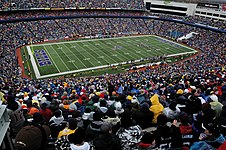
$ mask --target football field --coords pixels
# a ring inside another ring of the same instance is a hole
[[[98,39],[94,39],[75,41],[70,41],[54,43],[36,44],[37,45],[27,46],[28,53],[31,57],[31,62],[37,79],[72,73],[91,70],[108,67],[110,65],[114,65],[123,64],[150,58],[157,56],[163,56],[178,55],[190,53],[195,53],[196,51],[190,48],[156,36],[147,35],[149,36],[135,36],[114,38]]]

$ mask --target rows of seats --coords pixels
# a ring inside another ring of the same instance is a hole
[[[144,2],[141,0],[125,0],[121,1],[117,0],[100,0],[94,1],[78,0],[80,1],[72,0],[65,1],[51,0],[9,0],[5,0],[0,2],[0,9],[4,10],[21,9],[40,8],[85,8],[89,9],[92,8],[115,8],[132,9],[144,9]]]

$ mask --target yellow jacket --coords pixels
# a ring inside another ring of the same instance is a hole
[[[151,103],[152,101],[152,106],[150,108],[150,112],[151,110],[154,114],[153,120],[152,121],[153,123],[157,123],[157,119],[158,115],[162,113],[164,108],[163,106],[159,101],[158,95],[157,94],[153,95],[150,99]]]

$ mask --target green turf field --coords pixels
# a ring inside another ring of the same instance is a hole
[[[28,53],[32,55],[31,61],[37,78],[49,77],[53,75],[53,76],[60,75],[82,71],[91,70],[106,67],[110,64],[126,63],[126,62],[150,58],[157,56],[170,55],[184,53],[191,53],[196,51],[189,48],[172,42],[162,38],[154,36],[132,36],[130,37],[114,38],[102,39],[98,39],[75,41],[70,41],[55,43],[50,43],[28,46],[27,45]],[[47,63],[43,62],[47,60]]]

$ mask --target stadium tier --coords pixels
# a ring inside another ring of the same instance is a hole
[[[124,0],[100,0],[96,1],[72,0],[63,1],[49,0],[25,0],[5,0],[0,2],[0,8],[7,11],[0,11],[0,132],[0,149],[7,150],[59,150],[63,149],[74,150],[138,150],[199,149],[224,150],[226,146],[226,120],[225,116],[226,108],[226,59],[225,55],[226,47],[226,26],[223,9],[219,11],[212,10],[214,15],[200,13],[208,10],[200,11],[196,4],[180,3],[181,7],[192,7],[193,14],[182,16],[172,15],[176,10],[171,10],[177,3],[172,1],[154,2],[165,6],[171,13],[154,13],[150,10],[144,10],[146,1]],[[57,10],[51,8],[70,8]]]
[[[49,1],[43,0],[30,0],[32,1],[26,0],[6,0],[0,2],[0,6],[2,10],[24,9],[41,8],[90,8],[113,8],[132,9],[144,9],[144,2],[141,0],[122,0],[124,1],[118,0],[102,0],[94,1],[78,0],[80,1],[72,0],[65,1],[47,0]]]

